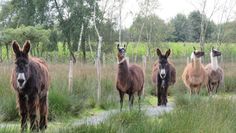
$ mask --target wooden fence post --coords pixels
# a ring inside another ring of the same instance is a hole
[[[145,76],[146,71],[146,67],[147,59],[145,55],[143,57],[143,70]],[[145,94],[145,85],[144,83],[143,90],[143,97]]]
[[[68,91],[71,92],[72,92],[73,84],[73,62],[74,61],[70,60],[69,65],[69,69],[68,82]]]

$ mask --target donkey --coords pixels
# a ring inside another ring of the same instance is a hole
[[[175,84],[176,80],[176,70],[173,64],[168,61],[168,58],[171,52],[171,51],[169,48],[164,55],[162,53],[158,47],[156,51],[159,58],[159,61],[153,65],[152,77],[152,81],[155,86],[157,86],[157,90],[158,106],[162,105],[166,106],[167,102],[167,91],[169,86]]]
[[[182,79],[186,87],[190,90],[190,94],[196,93],[199,94],[201,87],[206,84],[207,80],[207,76],[203,65],[201,62],[201,57],[204,56],[204,52],[203,51],[199,51],[194,47],[193,46],[194,50],[191,55],[191,62],[186,66],[182,75]]]
[[[30,49],[30,41],[27,40],[24,45],[22,50],[19,45],[16,41],[13,41],[12,44],[13,50],[15,54],[15,68],[12,70],[11,81],[12,86],[16,93],[17,98],[17,102],[19,110],[19,113],[21,117],[21,131],[23,131],[27,129],[27,117],[29,114],[30,122],[30,130],[32,131],[45,130],[47,127],[48,105],[48,98],[49,78],[48,67],[46,63],[42,60],[38,58],[34,57],[30,57],[29,53]],[[40,116],[39,124],[37,119],[38,118],[37,113],[37,112],[39,112]]]
[[[207,86],[208,90],[208,94],[211,94],[214,90],[215,92],[216,94],[219,87],[220,83],[222,83],[224,78],[224,72],[222,68],[218,65],[218,59],[217,59],[220,55],[221,57],[221,52],[217,50],[212,47],[210,54],[211,59],[211,63],[209,63],[209,64],[205,66],[205,68],[208,78]]]
[[[141,108],[140,105],[141,95],[143,90],[144,82],[144,74],[142,68],[134,64],[130,65],[128,64],[126,59],[125,56],[126,50],[126,46],[122,47],[119,46],[119,44],[117,45],[118,55],[117,53],[118,61],[118,69],[117,78],[116,87],[119,92],[120,98],[120,110],[122,110],[123,105],[123,101],[124,95],[125,93],[129,95],[129,109],[130,107],[130,110],[133,105],[134,98],[134,94],[136,91],[139,97],[138,104],[139,102],[139,109]]]

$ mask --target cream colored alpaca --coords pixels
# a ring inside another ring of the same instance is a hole
[[[206,84],[207,79],[207,75],[205,71],[204,67],[201,62],[201,57],[204,56],[204,52],[200,51],[197,51],[194,47],[194,50],[191,55],[191,62],[188,64],[186,66],[182,75],[182,79],[186,87],[189,89],[190,93],[191,94],[195,93],[199,94],[201,87]]]

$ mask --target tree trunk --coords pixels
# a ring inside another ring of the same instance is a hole
[[[0,62],[4,61],[3,60],[2,55],[2,45],[0,43]]]
[[[7,60],[9,60],[9,49],[8,44],[5,44],[6,48]]]
[[[86,63],[86,51],[85,42],[85,38],[83,36],[82,41],[82,45],[83,59],[83,63]]]
[[[200,41],[200,46],[204,52],[205,35],[204,31],[205,32],[204,26],[206,21],[205,18],[204,13],[205,15],[205,9],[207,0],[205,0],[203,4],[203,8],[201,14],[201,26]]]
[[[79,52],[82,38],[84,27],[83,22],[81,27],[80,38],[79,39],[77,51]]]

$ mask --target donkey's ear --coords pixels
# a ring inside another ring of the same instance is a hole
[[[18,43],[16,43],[18,42],[14,40],[12,43],[12,47],[15,54],[18,54],[20,52],[20,48]]]
[[[165,54],[166,57],[170,57],[169,56],[171,52],[171,51],[172,50],[168,49]]]
[[[117,44],[117,49],[119,49],[119,44]]]
[[[194,45],[193,48],[195,52],[196,50],[195,46]]]
[[[31,45],[30,47],[31,44],[29,40],[27,40],[24,45],[23,48],[23,53],[28,54],[28,53],[30,50]]]
[[[214,49],[214,45],[212,48],[212,52]]]
[[[126,44],[124,44],[124,48],[127,49],[128,45],[128,43]]]
[[[158,56],[161,56],[162,54],[159,48],[157,48],[156,51]]]

